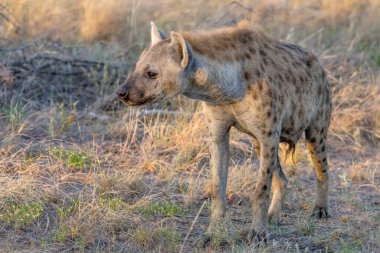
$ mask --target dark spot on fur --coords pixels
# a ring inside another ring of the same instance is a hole
[[[325,158],[323,158],[323,163],[326,163],[327,159]]]
[[[260,57],[264,57],[263,58],[267,56],[266,52],[264,50],[260,49],[259,52],[259,54],[262,56]]]
[[[268,111],[267,114],[267,118],[270,118],[271,116],[271,111]]]
[[[252,47],[249,47],[249,52],[252,54],[256,54],[256,49]]]
[[[322,172],[325,173],[328,171],[325,169],[323,169]]]
[[[245,80],[249,80],[250,79],[250,75],[248,71],[245,71],[244,74],[244,78]]]
[[[305,137],[308,141],[310,139],[311,135],[309,130],[308,128],[306,132],[305,130]]]
[[[323,145],[321,151],[322,152],[326,151],[325,150],[325,145]]]
[[[252,94],[254,100],[257,100],[258,99],[258,95],[256,91],[255,90]]]
[[[322,137],[319,143],[320,144],[324,143],[323,142],[323,138]]]
[[[277,122],[277,118],[276,114],[273,118],[273,121],[274,123]]]
[[[270,169],[268,167],[267,172],[267,174],[270,174]]]
[[[268,131],[267,133],[268,137],[272,136],[272,131]]]
[[[311,56],[309,56],[306,62],[307,67],[310,68],[312,64],[313,61]]]
[[[245,53],[245,58],[249,60],[250,58],[251,60],[251,55],[249,53]]]
[[[240,41],[244,43],[248,43],[248,42],[252,41],[252,37],[250,33],[243,33],[242,35],[241,33],[240,40]]]
[[[321,136],[324,132],[324,128],[322,128],[320,132]]]
[[[318,90],[318,96],[321,96],[322,94],[322,87],[323,86],[319,85]]]
[[[256,76],[259,78],[261,78],[261,73],[257,68],[256,70]]]
[[[264,185],[262,189],[264,190],[262,191],[266,191],[267,189],[267,185]]]

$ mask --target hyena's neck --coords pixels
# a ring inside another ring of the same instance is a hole
[[[242,100],[245,93],[245,84],[237,74],[240,70],[238,62],[230,62],[226,64],[222,64],[208,59],[199,55],[195,54],[192,64],[188,72],[189,85],[183,95],[193,99],[197,99],[209,103],[217,105],[228,104],[234,103]]]

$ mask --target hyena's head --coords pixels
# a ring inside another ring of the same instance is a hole
[[[141,105],[166,99],[182,93],[188,85],[188,71],[192,64],[193,60],[191,49],[186,43],[183,37],[179,33],[171,32],[169,37],[158,29],[152,21],[151,24],[151,46],[143,52],[136,65],[134,73],[129,76],[124,84],[118,89],[117,94],[122,101],[129,105]]]

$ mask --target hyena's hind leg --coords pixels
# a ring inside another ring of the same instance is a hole
[[[277,166],[272,176],[272,186],[271,190],[273,194],[268,212],[268,220],[273,223],[278,224],[280,223],[280,217],[282,205],[286,193],[287,183],[288,183],[285,175],[281,167],[279,160],[277,156]],[[260,156],[260,144],[258,140],[254,138],[253,140],[256,151],[258,155],[259,158]]]
[[[316,198],[312,215],[318,218],[325,218],[329,217],[328,208],[328,204],[329,172],[329,168],[327,158],[327,136],[328,124],[322,124],[319,122],[321,124],[314,124],[306,130],[305,134],[306,138],[306,145],[310,153],[312,160],[313,167],[317,178]]]
[[[272,223],[279,224],[280,222],[280,217],[282,205],[286,192],[287,184],[287,180],[279,162],[279,159],[277,158],[278,159],[277,163],[278,165],[273,174],[272,179],[272,192],[273,194],[270,206],[268,212],[268,217],[269,221],[274,222]]]

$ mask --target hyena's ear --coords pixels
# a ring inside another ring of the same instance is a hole
[[[177,48],[178,52],[181,56],[182,58],[181,65],[184,69],[185,68],[191,63],[193,58],[193,54],[191,48],[186,44],[185,40],[182,36],[181,34],[177,33],[172,31],[171,34],[172,45]]]
[[[151,21],[151,46],[167,38],[167,34],[159,30],[153,21]]]

